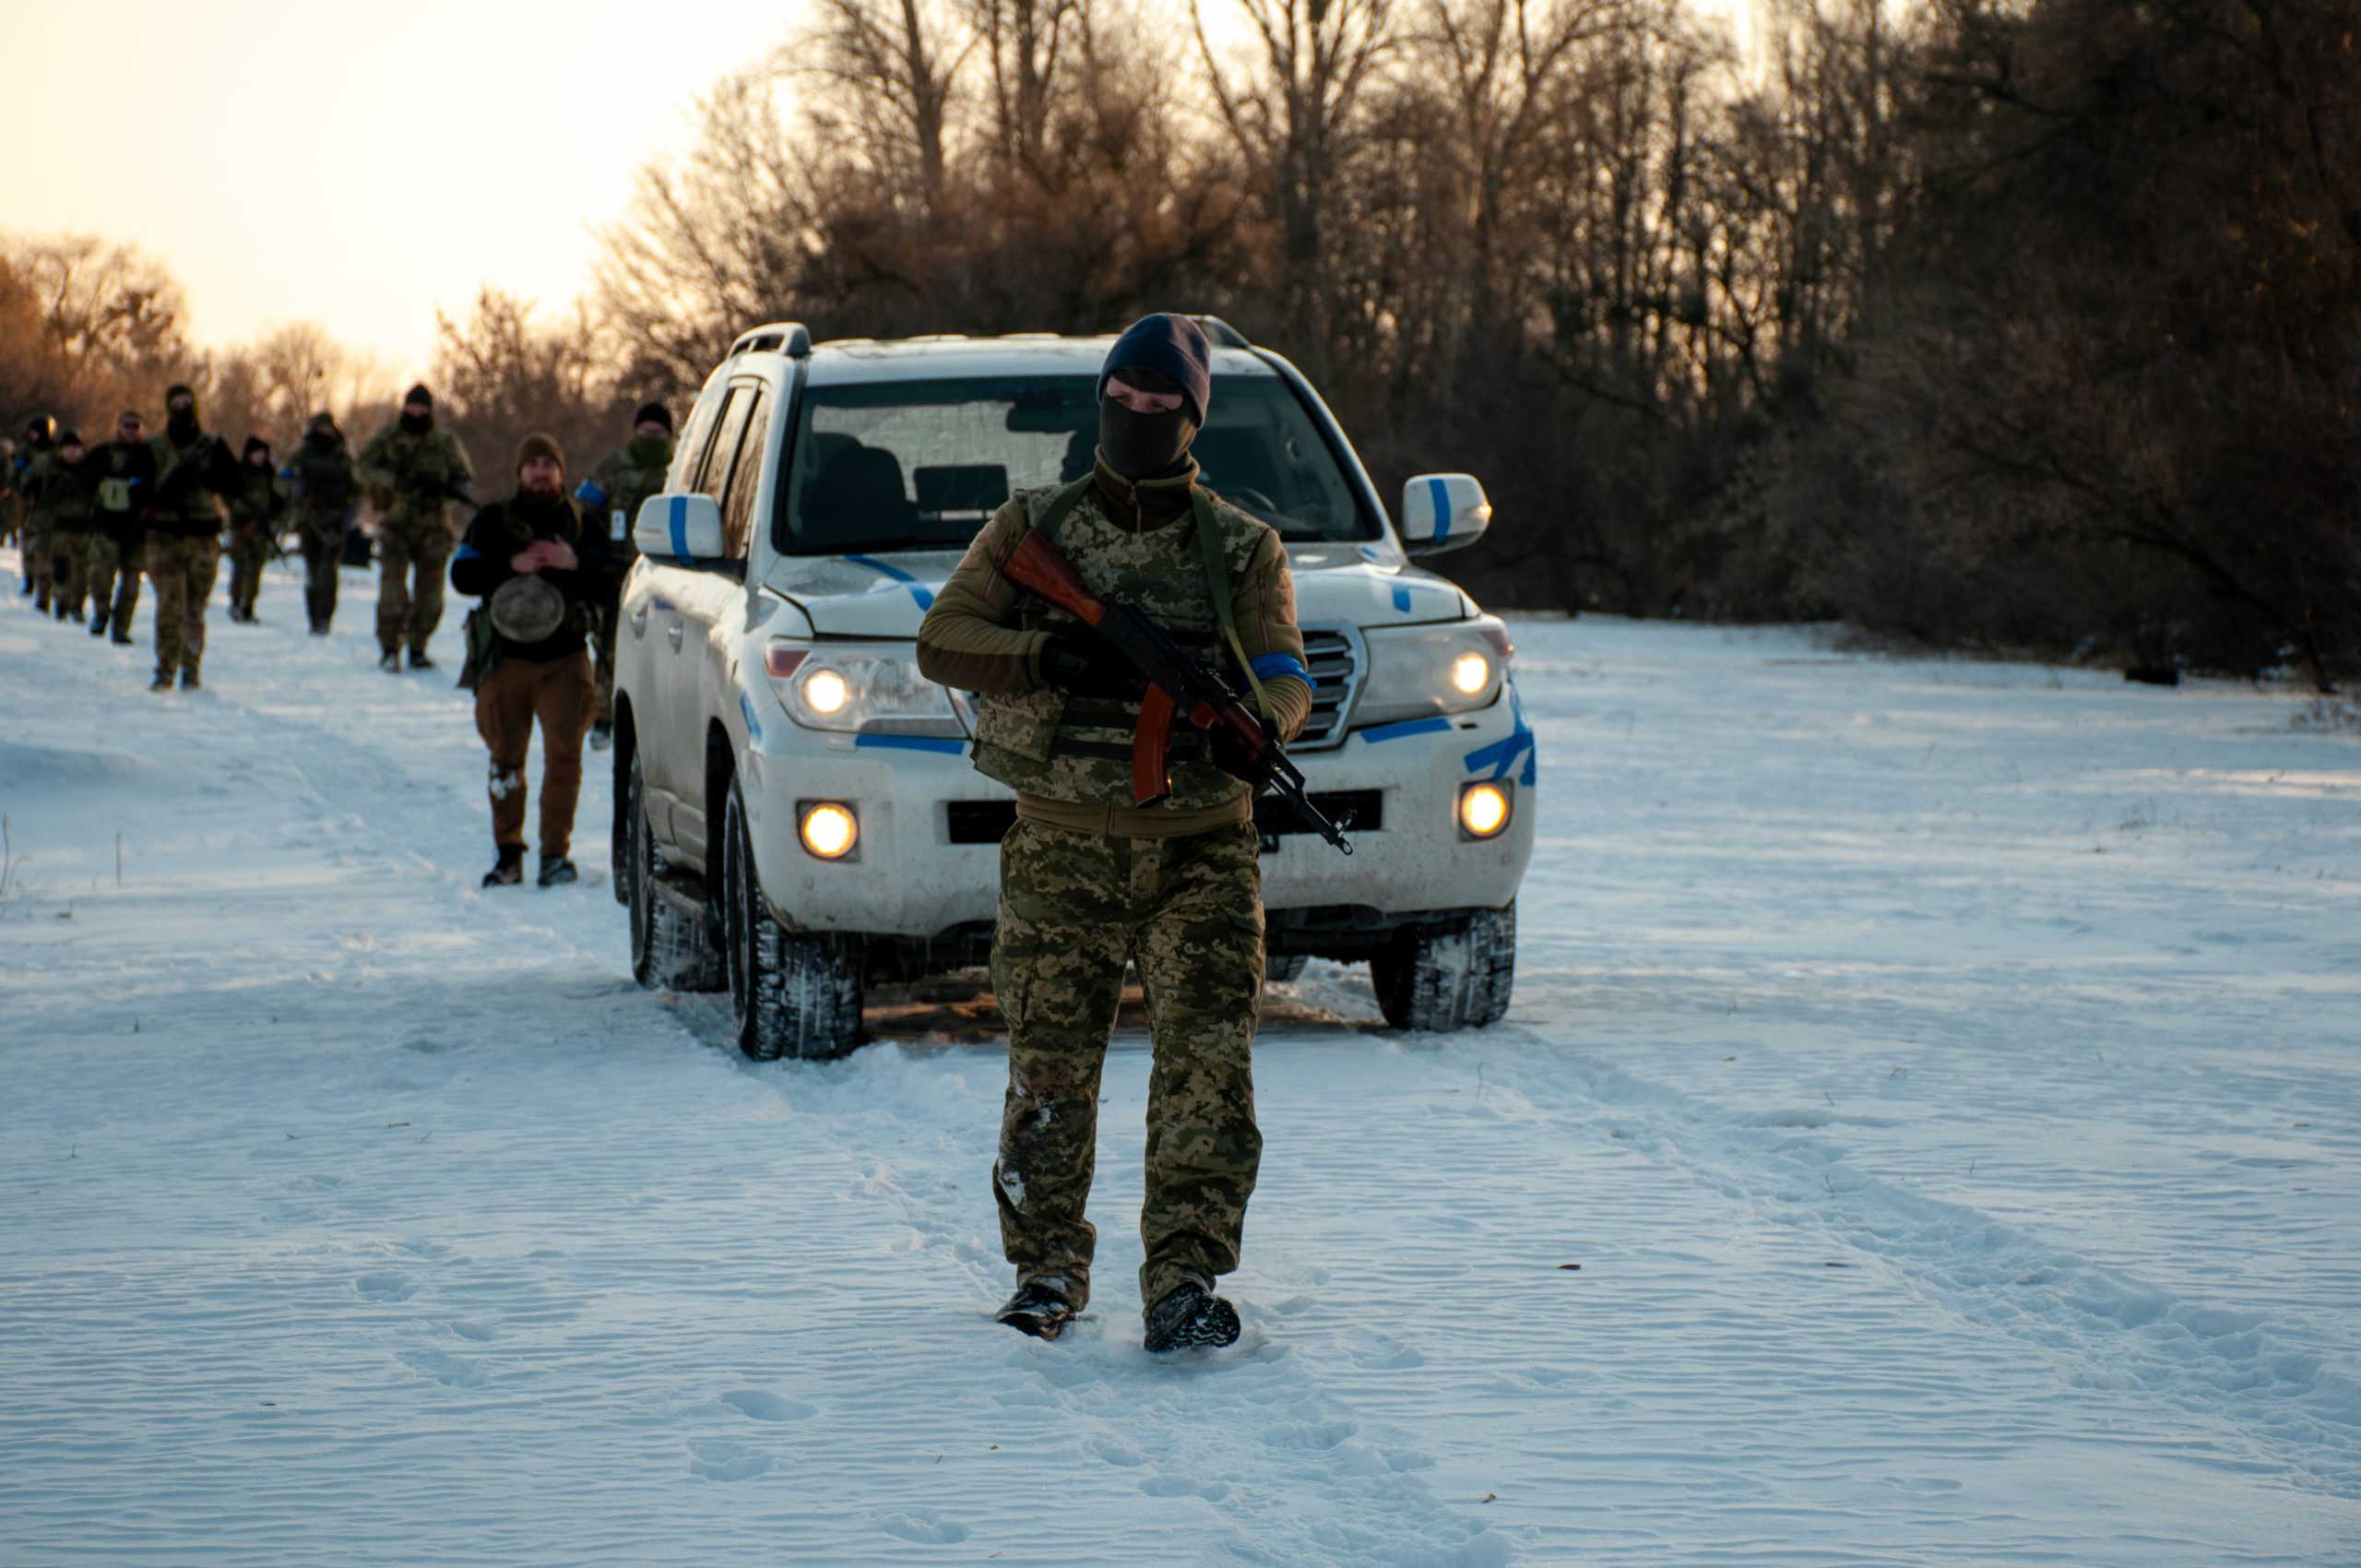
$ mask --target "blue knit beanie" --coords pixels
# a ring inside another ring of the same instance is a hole
[[[1103,364],[1097,386],[1098,397],[1104,398],[1108,378],[1116,371],[1131,367],[1156,371],[1178,385],[1198,426],[1204,426],[1209,408],[1212,385],[1211,347],[1205,335],[1193,320],[1178,314],[1162,313],[1144,316],[1129,327],[1115,342]]]

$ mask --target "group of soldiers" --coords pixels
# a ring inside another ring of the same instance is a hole
[[[355,523],[364,501],[376,517],[375,552],[382,576],[375,626],[383,671],[433,669],[427,647],[443,616],[446,570],[457,539],[450,524],[454,504],[472,504],[473,469],[462,443],[436,423],[433,396],[422,384],[407,391],[399,411],[354,455],[331,412],[316,412],[283,463],[264,437],[250,434],[235,455],[219,434],[204,429],[194,388],[179,383],[166,390],[164,428],[152,434],[136,408],[121,412],[111,440],[94,445],[45,413],[30,418],[0,473],[0,537],[14,532],[22,560],[22,589],[42,612],[129,646],[144,574],[155,594],[153,692],[199,689],[208,608],[225,553],[231,564],[228,618],[252,624],[266,566],[284,551],[291,526],[305,568],[305,610],[313,636],[330,634],[342,564],[367,564],[370,545]],[[659,488],[671,454],[671,420],[660,403],[640,408],[631,435],[571,497],[611,560],[629,564],[629,519],[641,498]],[[597,699],[592,742],[602,746],[611,731],[613,634],[611,606],[594,637]]]

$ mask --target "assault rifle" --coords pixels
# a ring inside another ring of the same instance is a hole
[[[1303,775],[1222,678],[1203,669],[1160,627],[1135,607],[1104,601],[1093,593],[1071,562],[1038,529],[1027,530],[1003,567],[1008,578],[1096,629],[1130,659],[1148,683],[1133,743],[1132,774],[1136,804],[1147,805],[1170,794],[1169,746],[1176,723],[1183,719],[1201,731],[1228,732],[1250,760],[1249,785],[1258,792],[1268,788],[1307,825],[1347,856],[1354,849],[1342,831],[1309,802]]]

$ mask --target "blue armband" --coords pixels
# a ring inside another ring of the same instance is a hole
[[[577,489],[575,498],[593,506],[604,505],[608,498],[605,493],[594,481],[586,479]]]
[[[1305,666],[1292,655],[1283,652],[1271,652],[1255,657],[1251,662],[1251,670],[1258,680],[1267,681],[1283,677],[1293,677],[1311,686],[1311,679]]]

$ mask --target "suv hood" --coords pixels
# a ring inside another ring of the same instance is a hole
[[[820,636],[913,640],[925,612],[962,555],[957,552],[930,551],[875,555],[785,556],[775,559],[763,586],[800,607]],[[1461,620],[1478,613],[1475,603],[1455,585],[1433,573],[1390,559],[1374,545],[1306,544],[1288,547],[1300,624],[1350,624],[1360,628]]]

